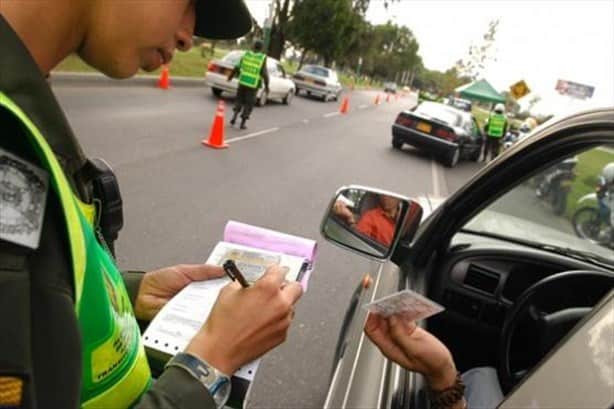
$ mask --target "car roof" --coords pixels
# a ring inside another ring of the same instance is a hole
[[[239,53],[243,54],[248,50],[236,49],[234,50],[232,50],[225,54],[222,58],[218,59],[218,61],[223,59],[225,58],[232,53]],[[279,60],[269,56],[267,56],[267,60],[270,61],[279,62]]]
[[[419,105],[425,104],[432,105],[436,105],[438,106],[461,116],[465,119],[470,119],[473,115],[469,112],[460,109],[450,105],[432,101],[424,101]]]

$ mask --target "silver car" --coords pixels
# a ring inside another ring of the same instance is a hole
[[[451,351],[459,371],[464,372],[477,367],[494,367],[504,396],[496,406],[501,409],[532,408],[613,408],[614,401],[614,231],[610,225],[603,226],[603,234],[610,234],[612,241],[601,243],[579,237],[570,223],[577,204],[575,198],[592,189],[604,166],[614,161],[614,107],[577,114],[545,125],[492,161],[464,186],[447,199],[427,197],[412,200],[393,193],[357,186],[342,188],[334,197],[322,223],[321,233],[333,243],[369,259],[372,279],[360,281],[348,307],[338,341],[325,408],[428,408],[428,389],[423,377],[387,360],[363,332],[367,312],[362,305],[400,290],[410,289],[442,305],[444,311],[418,323],[439,338]],[[553,166],[575,155],[578,159],[577,176],[571,184],[565,212],[560,216],[533,198],[535,181]],[[361,218],[383,195],[396,199],[398,203],[395,229],[384,240],[366,236],[359,229]],[[343,197],[355,223],[349,224],[335,210]]]
[[[308,95],[312,95],[320,98],[325,102],[332,100],[338,101],[342,91],[342,87],[339,81],[337,73],[333,69],[315,65],[306,65],[293,76],[297,96],[302,90]]]
[[[238,88],[238,80],[235,76],[232,81],[227,81],[228,76],[239,62],[245,51],[240,50],[236,50],[230,52],[220,60],[214,60],[209,62],[205,76],[205,83],[216,97],[221,97],[223,92],[231,96],[235,96]],[[267,101],[275,99],[280,100],[285,104],[289,104],[295,94],[295,87],[293,81],[288,78],[283,67],[279,61],[271,57],[267,57],[267,68],[269,76],[269,93],[264,92],[264,88],[259,89],[257,95],[257,106],[261,106],[265,105]]]

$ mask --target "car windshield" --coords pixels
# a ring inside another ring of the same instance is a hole
[[[325,68],[316,66],[306,66],[301,70],[304,72],[318,76],[323,77],[329,77],[329,70]]]
[[[489,236],[506,238],[590,261],[614,265],[614,213],[614,146],[601,146],[558,161],[516,186],[478,214],[464,226],[463,230]]]
[[[449,107],[442,104],[428,102],[424,102],[417,107],[414,112],[417,114],[431,118],[436,119],[449,125],[455,126],[459,126],[461,121],[461,115],[453,109]]]
[[[230,64],[234,65],[238,64],[239,61],[244,53],[243,51],[233,51],[229,53],[221,60],[223,61]]]

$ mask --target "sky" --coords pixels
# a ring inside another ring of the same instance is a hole
[[[483,76],[500,92],[519,80],[525,80],[533,93],[518,101],[525,106],[534,95],[539,95],[541,100],[534,108],[536,112],[560,114],[596,106],[614,106],[614,0],[402,0],[394,2],[385,9],[383,0],[372,0],[366,18],[373,24],[382,24],[389,20],[412,30],[420,45],[419,53],[428,69],[447,70],[459,59],[465,57],[471,44],[479,44],[491,20],[499,18],[500,22],[492,55],[493,59],[483,72]],[[595,92],[592,99],[582,101],[559,95],[554,89],[558,78],[594,86]],[[257,21],[262,23],[267,14],[269,0],[248,0],[247,4]]]

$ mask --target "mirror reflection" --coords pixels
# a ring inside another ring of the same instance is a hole
[[[337,194],[332,203],[323,225],[323,232],[326,238],[364,254],[380,258],[385,258],[390,254],[391,249],[403,227],[403,232],[407,234],[409,224],[414,225],[416,223],[405,223],[411,202],[407,199],[398,196],[356,187],[352,187],[342,190]]]

